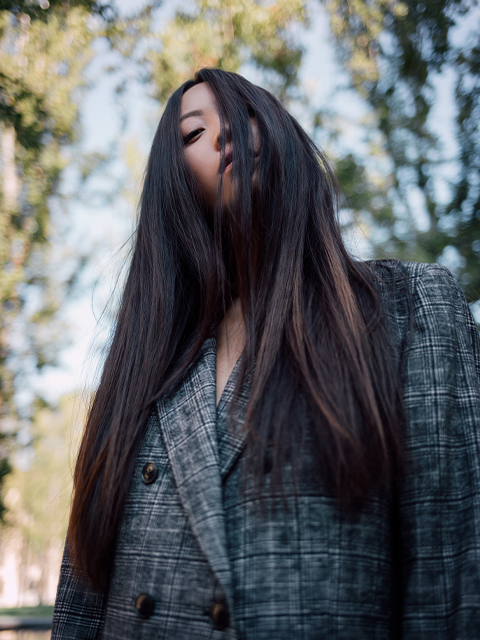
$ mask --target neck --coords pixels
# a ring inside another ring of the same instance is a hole
[[[229,377],[233,369],[245,346],[245,328],[239,297],[233,301],[233,302],[217,329],[217,352],[216,369],[217,391],[217,405],[219,401]]]

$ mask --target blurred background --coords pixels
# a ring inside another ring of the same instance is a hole
[[[66,528],[71,488],[71,472],[85,413],[108,344],[128,259],[145,162],[159,117],[170,92],[204,65],[238,71],[276,94],[332,159],[343,189],[340,219],[350,251],[360,258],[391,257],[441,263],[453,271],[465,291],[477,322],[480,316],[480,9],[476,0],[167,0],[149,3],[138,0],[119,0],[111,4],[87,1],[27,0],[0,4],[0,614],[51,614]]]

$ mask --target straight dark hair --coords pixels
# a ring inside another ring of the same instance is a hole
[[[214,69],[203,69],[173,94],[167,104],[154,139],[146,171],[134,251],[115,330],[99,386],[91,406],[75,470],[73,502],[69,526],[69,544],[75,570],[86,574],[93,588],[103,588],[115,544],[115,536],[148,418],[160,396],[173,388],[194,363],[205,340],[212,335],[234,298],[240,298],[246,332],[246,343],[240,362],[233,411],[237,406],[244,381],[250,379],[248,402],[242,420],[247,433],[247,469],[261,490],[265,455],[272,454],[272,490],[281,485],[285,461],[291,458],[294,468],[301,466],[300,445],[308,436],[313,443],[321,485],[333,487],[341,503],[365,499],[379,483],[386,487],[403,463],[403,415],[400,382],[381,306],[377,279],[372,269],[350,257],[342,241],[337,220],[338,191],[335,176],[327,160],[297,122],[273,95],[238,75]],[[215,211],[207,212],[199,187],[185,159],[179,120],[182,93],[201,81],[208,84],[216,99],[224,138],[231,139],[235,193],[232,206],[222,207],[219,190]],[[255,153],[251,117],[257,120],[261,146]]]

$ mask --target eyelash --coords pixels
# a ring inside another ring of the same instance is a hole
[[[187,134],[183,139],[184,145],[186,145],[200,134],[203,130],[204,129],[197,129]]]

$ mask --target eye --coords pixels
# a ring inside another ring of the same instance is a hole
[[[186,145],[197,137],[204,130],[202,129],[196,129],[186,135],[183,139],[184,145]]]

